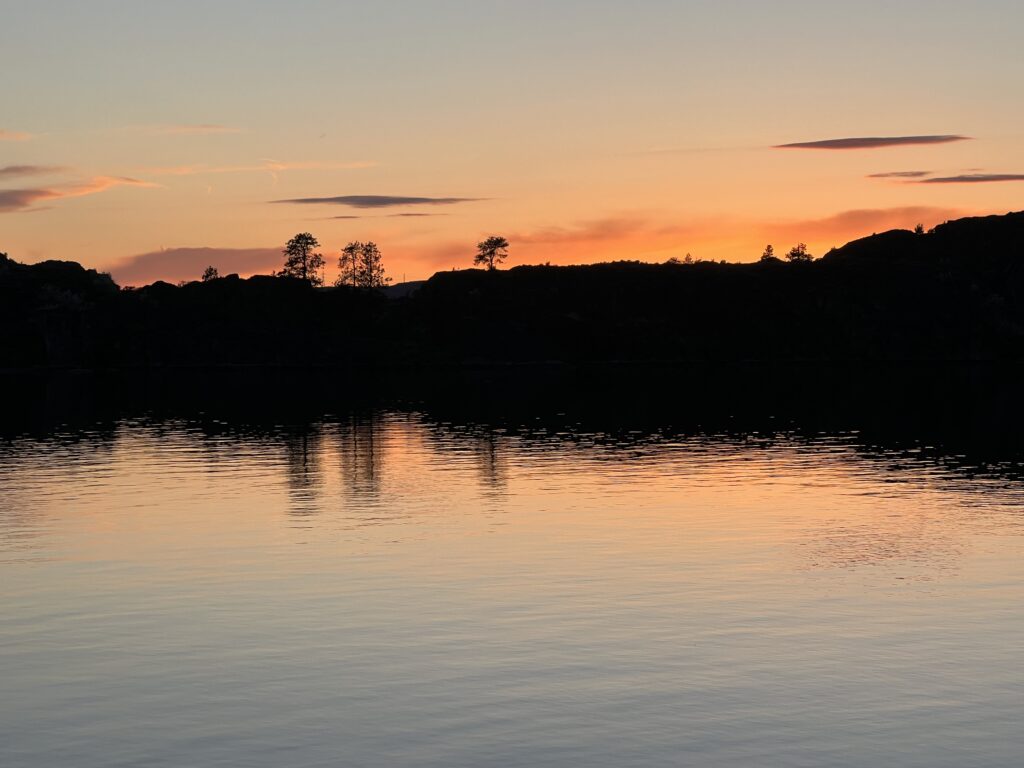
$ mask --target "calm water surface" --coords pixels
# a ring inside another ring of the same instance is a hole
[[[373,412],[293,427],[252,428],[215,422],[125,420],[98,430],[10,440],[0,444],[0,761],[5,768],[148,766],[1012,766],[1024,763],[1024,490],[1015,465],[979,467],[926,446],[868,449],[857,434],[676,434],[668,430],[601,433],[447,424],[414,412]]]

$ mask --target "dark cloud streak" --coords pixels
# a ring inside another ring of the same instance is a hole
[[[947,177],[939,177],[924,179],[918,182],[920,184],[949,184],[972,183],[990,183],[1003,182],[1024,181],[1024,174],[994,174],[977,173],[973,174],[964,174]]]
[[[463,198],[449,197],[439,198],[367,195],[352,195],[348,196],[301,198],[270,201],[277,204],[285,203],[292,204],[323,204],[340,205],[363,209],[372,209],[403,206],[424,205],[437,206],[479,201],[481,198]]]
[[[0,213],[39,209],[33,207],[37,202],[89,196],[120,186],[153,187],[157,185],[135,179],[124,177],[99,176],[80,183],[51,188],[37,188],[6,190],[0,190]]]
[[[0,212],[9,212],[25,210],[30,208],[37,202],[53,198],[55,196],[50,190],[42,189],[17,189],[15,190],[0,190]]]
[[[0,179],[33,176],[40,176],[61,173],[69,169],[58,166],[20,165],[9,165],[11,166],[0,167]]]
[[[942,144],[970,140],[971,137],[956,135],[923,135],[917,136],[882,137],[857,137],[801,142],[783,144],[774,146],[775,149],[799,149],[842,150],[873,149],[900,146],[931,145]]]
[[[386,214],[379,216],[351,215],[346,215],[332,216],[321,220],[361,220],[378,218],[420,218],[429,217],[448,216],[451,214],[443,213],[407,212]]]
[[[895,172],[887,172],[870,174],[866,178],[879,179],[895,178],[898,179],[919,179],[930,175],[932,171],[899,171]]]

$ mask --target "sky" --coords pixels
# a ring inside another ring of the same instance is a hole
[[[932,226],[947,219],[1024,209],[1024,48],[1019,43],[1024,7],[1018,0],[926,1],[656,0],[449,0],[303,1],[0,0],[0,250],[23,262],[62,258],[110,272],[122,285],[198,278],[207,264],[244,275],[279,269],[284,242],[300,231],[318,236],[333,279],[339,250],[352,240],[375,240],[394,281],[424,279],[439,270],[470,267],[477,242],[496,233],[511,241],[509,265],[684,258],[755,261],[769,242],[781,253],[802,240],[816,256],[854,238],[897,227]]]

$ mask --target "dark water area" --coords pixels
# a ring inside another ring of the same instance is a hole
[[[0,765],[7,766],[652,766],[1009,766],[1023,755],[1024,453],[1019,369],[1003,367],[513,367],[352,377],[330,371],[244,370],[153,375],[77,373],[8,377],[0,414]]]
[[[638,434],[729,432],[737,434],[857,434],[866,446],[922,446],[955,459],[973,459],[978,468],[1013,462],[1024,426],[1024,365],[954,364],[863,364],[827,365],[813,364],[661,366],[657,365],[583,366],[542,365],[358,370],[263,368],[108,371],[20,372],[0,375],[0,439],[109,428],[124,419],[183,420],[202,425],[290,425],[299,427],[339,415],[387,410],[423,412],[440,421],[506,429],[577,429]]]

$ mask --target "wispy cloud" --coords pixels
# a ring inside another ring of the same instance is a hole
[[[798,242],[808,242],[813,253],[820,255],[831,246],[838,246],[852,239],[895,228],[911,228],[920,222],[927,227],[978,212],[964,209],[923,206],[893,208],[848,210],[817,218],[771,220],[720,216],[681,219],[666,212],[635,211],[560,225],[542,226],[515,230],[499,226],[499,230],[511,243],[511,262],[518,264],[544,263],[567,264],[622,260],[663,261],[673,256],[681,258],[689,252],[696,258],[726,259],[730,261],[756,261],[767,243],[773,243],[778,251]],[[476,240],[494,233],[481,231],[458,241],[399,241],[389,246],[387,257],[422,270],[467,267],[471,264]]]
[[[153,187],[157,185],[130,178],[101,176],[82,183],[55,187],[4,190],[0,191],[0,213],[6,213],[33,210],[39,210],[38,204],[50,201],[87,196],[99,193],[118,186]]]
[[[688,251],[694,251],[710,238],[720,237],[730,232],[730,222],[722,220],[696,219],[686,221],[674,220],[641,212],[633,212],[580,221],[565,225],[540,226],[536,228],[505,233],[512,245],[511,253],[515,261],[521,263],[550,262],[560,264],[581,263],[625,259],[660,261],[674,255],[681,257]],[[479,233],[483,236],[492,233]]]
[[[362,220],[366,219],[395,218],[420,218],[444,216],[450,215],[446,213],[426,213],[404,212],[402,213],[394,213],[377,216],[353,215],[341,215],[328,217],[322,220],[350,220],[357,219]]]
[[[1024,181],[1024,174],[1005,174],[971,173],[945,177],[935,177],[922,180],[916,183],[925,184],[961,184]]]
[[[270,201],[274,203],[303,204],[325,204],[340,205],[363,209],[370,209],[422,205],[436,206],[478,201],[482,198],[466,198],[446,197],[442,198],[420,197],[364,195],[303,198]]]
[[[608,217],[578,223],[571,226],[551,226],[515,234],[512,239],[516,242],[529,245],[552,245],[605,243],[650,230],[650,222],[640,217]]]
[[[886,172],[870,174],[866,178],[879,179],[887,179],[891,178],[900,179],[913,179],[922,178],[931,175],[932,171],[897,171],[893,172]]]
[[[515,244],[550,247],[582,246],[600,251],[617,250],[622,258],[634,257],[623,247],[635,247],[637,257],[644,249],[656,251],[673,245],[691,247],[686,243],[740,243],[749,238],[775,242],[820,241],[835,240],[837,245],[851,238],[895,228],[909,228],[920,222],[932,224],[967,214],[959,209],[922,206],[909,206],[883,209],[853,209],[818,218],[774,221],[719,218],[666,223],[642,215],[611,217],[583,222],[567,227],[550,227],[511,234],[508,239]],[[739,253],[733,253],[732,258],[742,257]]]
[[[789,241],[833,241],[833,245],[841,245],[846,240],[893,229],[909,229],[920,223],[929,226],[970,214],[962,209],[925,206],[906,206],[901,207],[878,209],[852,209],[821,218],[770,223],[764,227],[764,233],[767,237]]]
[[[36,176],[44,176],[66,172],[69,169],[59,166],[22,165],[11,165],[9,166],[0,167],[0,179]]]
[[[369,161],[340,162],[336,163],[312,161],[289,161],[263,160],[253,164],[213,166],[202,164],[140,168],[136,171],[142,175],[159,176],[184,176],[257,172],[267,172],[273,174],[286,171],[303,170],[340,170],[361,169],[375,167],[377,163]]]
[[[126,130],[160,136],[190,136],[238,134],[243,131],[239,128],[216,124],[158,124],[156,125],[142,125],[128,126]]]
[[[27,141],[31,139],[32,135],[26,132],[15,131],[11,131],[0,129],[0,141],[15,141],[19,142],[23,141]]]
[[[956,135],[922,135],[920,136],[873,137],[855,137],[790,143],[773,146],[777,149],[797,149],[842,150],[874,149],[899,146],[932,145],[950,143],[971,140],[971,137]]]
[[[215,266],[222,275],[238,273],[244,276],[275,270],[282,262],[281,248],[231,248],[186,247],[160,250],[131,256],[108,268],[115,280],[122,285],[143,285],[159,280],[172,281],[198,279],[207,266]]]
[[[787,244],[803,241],[818,249],[841,245],[849,240],[889,229],[910,228],[920,223],[930,226],[971,213],[960,209],[923,206],[908,206],[882,209],[853,209],[818,218],[772,221],[723,217],[682,221],[666,221],[641,214],[609,217],[581,222],[568,226],[547,227],[508,234],[514,252],[528,262],[549,259],[559,264],[613,258],[659,260],[671,255],[682,255],[689,251],[698,256],[744,261],[757,258],[764,243]]]
[[[52,190],[40,189],[18,189],[14,190],[0,190],[0,213],[4,213],[28,210],[37,202],[52,199],[57,196]]]

